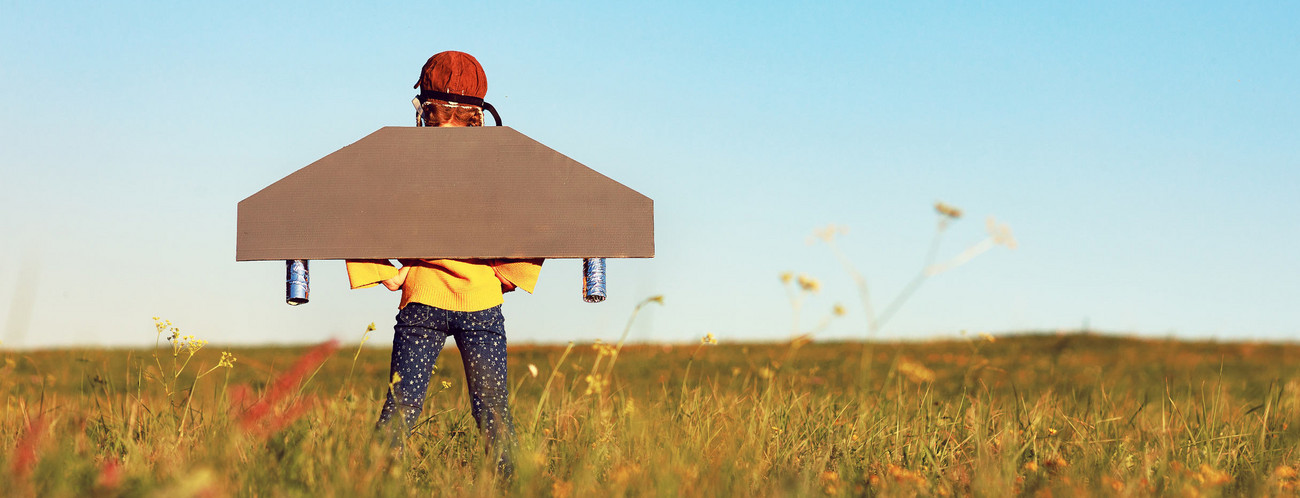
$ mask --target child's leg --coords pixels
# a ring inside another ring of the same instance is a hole
[[[395,412],[400,411],[402,415],[400,422],[402,429],[395,432],[394,436],[406,437],[421,413],[433,368],[447,337],[446,311],[417,303],[410,303],[398,313],[388,381],[392,384],[376,426],[382,427],[389,423]],[[393,384],[394,374],[401,378]]]
[[[514,428],[508,406],[509,386],[507,374],[505,329],[501,306],[486,310],[467,313],[457,313],[452,325],[452,332],[462,355],[471,401],[471,411],[488,445],[489,454],[499,454],[501,467],[508,472],[510,465],[509,451],[514,439]]]

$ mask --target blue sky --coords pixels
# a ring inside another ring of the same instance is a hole
[[[4,346],[143,345],[153,341],[151,316],[163,316],[208,341],[240,344],[355,340],[372,320],[383,343],[390,334],[398,296],[377,289],[348,291],[341,262],[314,263],[312,304],[284,306],[281,263],[234,263],[235,205],[256,190],[381,127],[412,125],[411,88],[426,57],[442,50],[463,50],[480,58],[490,81],[488,96],[508,125],[656,200],[656,259],[610,261],[610,300],[597,306],[580,302],[578,261],[548,261],[535,295],[508,295],[506,311],[512,341],[616,340],[635,302],[655,294],[666,299],[637,318],[633,341],[692,341],[710,331],[723,340],[781,340],[791,335],[791,307],[777,275],[788,270],[820,279],[822,290],[804,303],[804,328],[810,328],[837,302],[849,310],[818,335],[827,339],[863,337],[866,320],[849,277],[824,246],[805,242],[814,229],[832,223],[849,227],[838,243],[865,276],[880,307],[918,272],[936,220],[931,205],[941,199],[968,213],[946,233],[939,253],[946,258],[983,239],[986,215],[1008,223],[1021,243],[1014,252],[1000,247],[925,283],[881,334],[886,338],[911,338],[1079,328],[1159,336],[1289,340],[1300,332],[1299,200],[1300,182],[1300,6],[1290,2],[1093,2],[1060,5],[984,2],[711,3],[350,4],[2,2],[0,13],[0,294]]]

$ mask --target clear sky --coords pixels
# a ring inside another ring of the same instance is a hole
[[[792,309],[777,275],[787,270],[820,279],[822,290],[804,302],[804,328],[812,328],[835,302],[848,308],[819,338],[863,337],[866,319],[851,280],[824,245],[806,243],[813,229],[833,222],[851,229],[838,240],[882,304],[917,274],[936,222],[932,203],[942,200],[967,212],[948,232],[939,253],[945,259],[982,240],[987,215],[1009,224],[1021,245],[1014,252],[1000,247],[925,283],[881,335],[908,338],[1080,328],[1158,336],[1291,340],[1300,332],[1300,41],[1300,4],[1293,2],[665,2],[519,3],[43,2],[2,1],[0,9],[0,307],[3,347],[153,344],[152,315],[215,343],[303,343],[334,337],[355,341],[372,321],[380,344],[389,340],[398,296],[381,289],[348,290],[341,261],[314,262],[312,303],[295,308],[283,304],[283,264],[234,262],[236,203],[264,186],[383,126],[412,126],[411,88],[425,59],[442,50],[465,50],[481,60],[490,81],[488,96],[508,125],[656,200],[656,259],[609,261],[610,300],[596,305],[581,303],[578,261],[548,261],[535,295],[507,296],[509,339],[518,342],[617,340],[636,301],[662,293],[666,302],[641,314],[631,336],[636,341],[693,341],[710,331],[723,341],[787,339]]]

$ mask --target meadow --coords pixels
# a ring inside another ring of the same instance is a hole
[[[441,357],[422,419],[405,454],[396,460],[372,430],[388,376],[388,349],[327,344],[312,347],[217,350],[159,320],[160,347],[152,350],[98,350],[0,351],[0,480],[6,496],[421,496],[745,496],[1264,495],[1296,493],[1300,438],[1300,365],[1300,345],[1194,342],[1055,333],[911,343],[827,343],[803,340],[780,344],[736,344],[705,337],[697,344],[513,346],[510,352],[517,472],[508,480],[495,475],[469,411],[460,359],[450,346]]]

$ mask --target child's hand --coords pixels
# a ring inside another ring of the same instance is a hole
[[[516,286],[498,273],[494,271],[495,275],[501,283],[501,289],[503,293],[509,292],[515,290]]]
[[[383,280],[382,284],[391,291],[396,291],[402,288],[410,268],[409,266],[404,266],[399,269],[397,275],[389,279]]]

